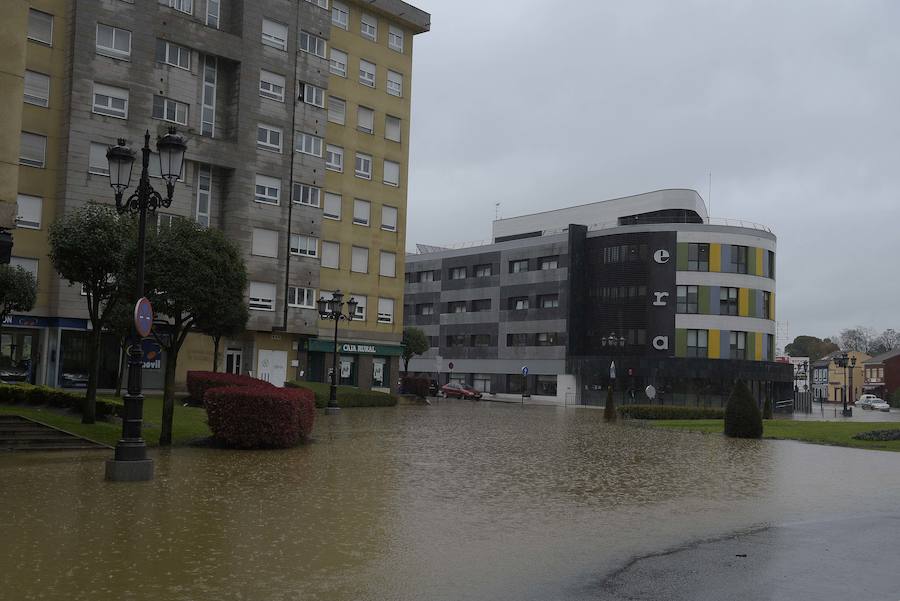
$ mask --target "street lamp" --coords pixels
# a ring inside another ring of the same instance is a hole
[[[141,343],[152,325],[152,310],[144,297],[144,267],[147,212],[155,212],[159,207],[168,208],[173,200],[174,184],[181,175],[186,144],[174,127],[170,127],[166,135],[158,138],[157,145],[161,175],[166,185],[166,197],[154,190],[149,181],[150,150],[150,131],[145,132],[142,153],[142,170],[136,191],[126,199],[123,195],[130,185],[135,154],[126,144],[125,139],[119,139],[116,146],[108,148],[107,155],[110,177],[110,185],[115,191],[116,210],[120,214],[138,215],[138,244],[137,249],[135,322],[128,348],[128,376],[127,391],[123,398],[124,406],[122,437],[116,444],[114,458],[106,462],[106,476],[107,480],[128,481],[149,480],[153,478],[153,461],[146,456],[146,444],[142,436],[142,411],[143,407],[142,380],[143,353]]]
[[[338,329],[339,320],[352,321],[358,305],[358,301],[352,297],[346,302],[347,308],[347,314],[343,313],[343,293],[338,290],[333,292],[330,301],[321,296],[317,302],[317,308],[321,319],[330,319],[335,321],[334,334],[333,363],[328,404],[325,411],[326,414],[335,414],[340,410],[336,400],[337,386]]]
[[[834,358],[835,364],[839,367],[844,368],[845,372],[843,403],[842,416],[847,417],[852,417],[852,407],[848,407],[848,394],[852,396],[853,392],[853,370],[857,362],[857,358],[845,352],[843,352]],[[848,380],[847,372],[849,366],[849,393],[847,389]]]
[[[612,331],[608,337],[601,337],[600,341],[602,347],[615,348],[615,347],[624,348],[626,344],[626,340],[624,336],[617,337],[615,333]]]

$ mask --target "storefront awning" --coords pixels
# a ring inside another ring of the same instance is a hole
[[[344,341],[338,340],[339,353],[384,356],[401,356],[403,347],[398,345],[381,345],[364,342]],[[334,344],[333,340],[319,339],[310,339],[308,349],[311,352],[333,352],[334,348]]]

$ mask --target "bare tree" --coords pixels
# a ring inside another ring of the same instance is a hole
[[[842,330],[839,337],[839,343],[842,351],[856,351],[871,354],[875,337],[875,332],[870,328],[861,326]]]

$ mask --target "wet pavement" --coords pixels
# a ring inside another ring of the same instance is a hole
[[[744,440],[603,422],[600,410],[445,401],[433,406],[346,410],[335,416],[318,415],[313,444],[284,451],[231,451],[195,448],[153,451],[158,477],[147,484],[108,483],[103,480],[104,454],[0,454],[0,599],[22,600],[319,600],[502,600],[603,599],[616,592],[602,587],[609,577],[638,558],[739,532],[809,520],[871,519],[872,529],[890,532],[898,524],[891,514],[900,496],[900,457],[896,453],[828,447],[788,441]],[[806,579],[820,600],[832,598],[823,580]],[[872,546],[887,558],[897,548],[876,537]],[[729,581],[725,566],[711,563],[711,573]],[[818,547],[841,538],[822,530]]]

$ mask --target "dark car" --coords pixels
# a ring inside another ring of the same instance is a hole
[[[441,393],[447,398],[455,398],[475,400],[480,400],[482,396],[481,392],[468,385],[463,385],[455,383],[449,383],[441,387]]]

